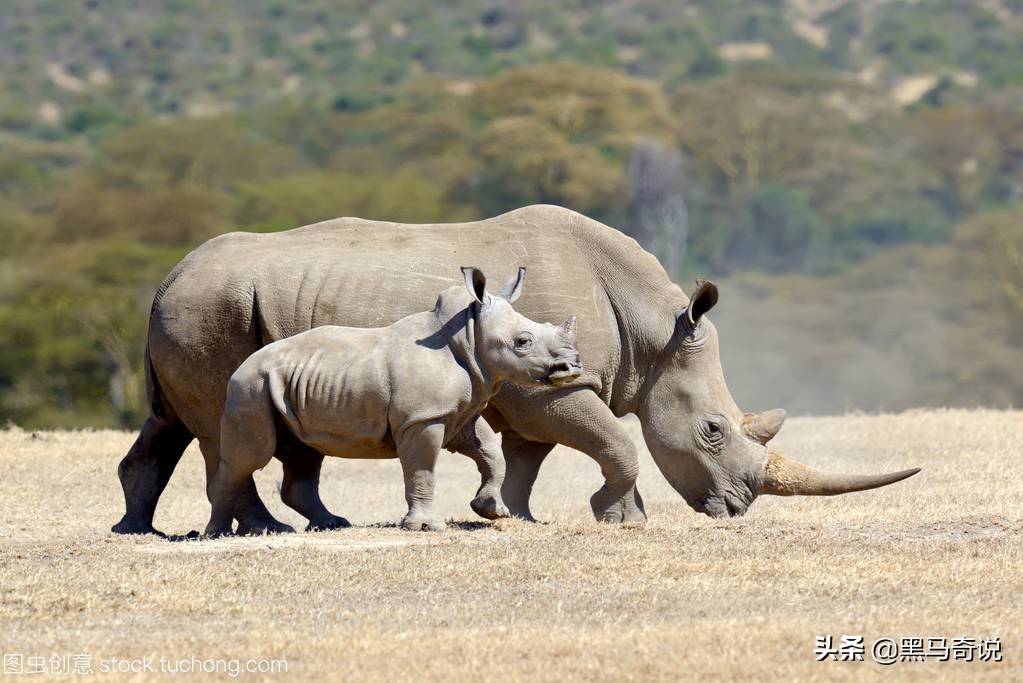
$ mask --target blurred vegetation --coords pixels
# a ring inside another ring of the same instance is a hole
[[[1011,0],[923,2],[582,0],[423,4],[389,1],[21,0],[0,8],[0,418],[29,426],[136,425],[145,413],[140,364],[151,293],[177,260],[208,237],[233,229],[273,231],[342,215],[411,222],[473,220],[536,202],[561,204],[623,229],[659,256],[673,277],[715,276],[725,291],[718,319],[728,376],[742,405],[811,412],[935,405],[1020,405],[1023,397],[1023,6]]]

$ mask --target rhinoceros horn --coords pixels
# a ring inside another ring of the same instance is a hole
[[[905,479],[919,472],[921,468],[914,468],[883,475],[856,475],[827,473],[789,459],[772,450],[768,456],[764,477],[758,490],[759,494],[786,496],[797,495],[836,495],[882,487]]]
[[[775,409],[760,413],[746,413],[743,418],[742,429],[745,435],[761,444],[766,445],[777,434],[785,420],[786,412],[782,409]]]

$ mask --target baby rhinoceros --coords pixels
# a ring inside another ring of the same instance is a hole
[[[212,512],[205,534],[210,537],[230,533],[236,497],[254,471],[265,466],[276,452],[281,429],[323,455],[360,458],[399,458],[403,471],[408,512],[401,525],[411,530],[440,530],[446,527],[433,510],[435,462],[442,447],[474,458],[483,481],[471,506],[483,518],[509,516],[500,494],[505,467],[498,437],[479,415],[502,382],[565,384],[581,374],[575,342],[575,316],[561,325],[539,324],[517,313],[511,305],[522,293],[525,268],[521,268],[497,296],[487,292],[485,275],[477,268],[462,268],[465,286],[454,286],[441,293],[433,311],[410,315],[387,327],[367,329],[325,325],[267,345],[246,359],[230,379],[221,427],[220,465],[209,487]]]

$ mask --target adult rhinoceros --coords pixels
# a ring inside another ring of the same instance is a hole
[[[533,290],[519,302],[522,314],[538,320],[561,320],[577,314],[579,349],[584,375],[567,387],[530,389],[507,385],[492,401],[485,418],[502,436],[508,468],[502,496],[513,514],[530,519],[529,494],[544,458],[558,442],[588,454],[600,464],[606,482],[589,500],[598,520],[641,523],[646,517],[637,487],[637,449],[615,416],[636,413],[648,448],[662,473],[693,509],[717,517],[742,514],[758,494],[830,495],[884,486],[913,475],[917,469],[879,476],[831,475],[791,461],[765,447],[783,424],[784,411],[745,415],[730,396],[721,371],[716,330],[705,315],[719,299],[715,285],[703,281],[688,299],[649,253],[620,232],[562,207],[531,206],[480,222],[415,226],[345,217],[275,234],[232,233],[210,240],[186,257],[159,287],[152,309],[146,359],[151,414],[118,470],[126,501],[126,515],[112,530],[123,533],[150,533],[156,503],[188,442],[198,437],[209,478],[217,468],[220,423],[229,377],[249,354],[269,343],[324,324],[376,328],[428,307],[459,266],[470,264],[502,277],[521,264],[529,267]],[[342,520],[326,510],[317,493],[322,457],[296,441],[277,447],[284,469],[282,500],[307,514],[311,527],[332,527]],[[236,509],[240,533],[291,530],[268,513],[250,479]]]

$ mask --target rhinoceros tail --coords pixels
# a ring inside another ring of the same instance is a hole
[[[147,341],[144,356],[144,368],[147,398],[151,412],[155,417],[167,419],[168,415],[167,407],[151,360],[149,345]]]

